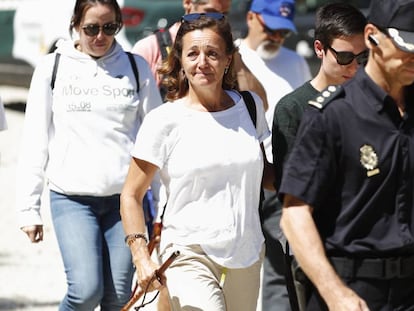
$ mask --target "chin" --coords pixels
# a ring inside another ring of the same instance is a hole
[[[260,44],[256,50],[256,51],[261,58],[265,60],[267,60],[275,58],[279,53],[280,49],[280,45],[276,45],[276,44],[266,41],[261,44]]]

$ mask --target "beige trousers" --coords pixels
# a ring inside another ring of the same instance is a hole
[[[172,251],[179,250],[181,254],[166,271],[167,285],[169,292],[172,311],[255,311],[259,294],[260,280],[260,273],[264,252],[264,246],[260,255],[260,259],[250,267],[239,269],[228,269],[221,266],[212,261],[203,251],[200,246],[196,245],[188,246],[181,246],[173,245],[168,247],[162,257],[163,261],[167,258]]]

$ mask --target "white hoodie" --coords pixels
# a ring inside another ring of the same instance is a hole
[[[20,226],[42,224],[40,213],[40,200],[46,178],[51,189],[57,192],[72,195],[106,196],[120,193],[127,173],[131,157],[130,152],[135,142],[137,132],[146,113],[163,103],[153,77],[146,61],[138,55],[134,56],[138,67],[140,86],[138,94],[132,66],[126,54],[116,42],[107,54],[99,59],[95,59],[88,55],[77,50],[72,41],[60,41],[56,52],[61,54],[53,92],[50,86],[55,54],[46,55],[35,69],[28,95],[21,150],[17,172],[17,193],[16,202],[20,217]]]

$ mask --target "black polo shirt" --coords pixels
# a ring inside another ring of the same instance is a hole
[[[321,109],[313,108],[307,109],[302,120],[292,153],[285,167],[280,190],[281,195],[288,193],[302,200],[314,208],[314,219],[329,256],[383,257],[410,254],[414,254],[414,214],[413,210],[414,176],[414,86],[406,87],[406,111],[404,116],[400,116],[395,102],[366,75],[365,71],[362,67],[353,79],[343,85],[343,92]]]

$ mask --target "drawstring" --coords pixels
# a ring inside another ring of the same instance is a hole
[[[227,268],[225,267],[224,266],[221,274],[219,286],[221,287],[219,288],[223,288],[225,281],[227,272]]]

